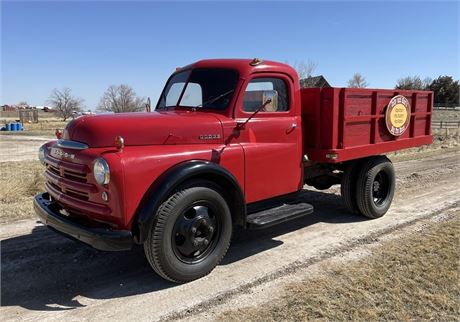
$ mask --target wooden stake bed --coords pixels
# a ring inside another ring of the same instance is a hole
[[[350,88],[311,88],[307,89],[301,89],[302,117],[304,124],[304,150],[310,160],[319,162],[336,163],[359,158],[432,143],[431,122],[432,117],[433,93],[425,91],[414,91]],[[403,133],[399,135],[391,134],[387,124],[387,113],[388,105],[392,99],[399,95],[407,100],[408,110],[404,116],[407,121]]]

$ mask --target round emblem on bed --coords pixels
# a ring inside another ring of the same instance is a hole
[[[386,126],[388,130],[391,134],[395,136],[399,136],[403,134],[407,128],[409,124],[410,120],[410,106],[409,102],[406,97],[401,95],[397,95],[391,99],[387,106],[385,118],[386,122]]]

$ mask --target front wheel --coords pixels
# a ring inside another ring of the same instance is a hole
[[[230,211],[226,201],[216,187],[211,184],[205,184],[201,183],[200,186],[193,186],[180,189],[164,202],[159,208],[156,221],[152,228],[144,245],[145,254],[152,268],[162,277],[174,282],[185,283],[203,277],[212,271],[225,255],[229,246],[232,233],[232,223]]]
[[[378,218],[383,216],[388,210],[391,204],[394,195],[395,187],[395,175],[394,168],[390,160],[384,156],[371,157],[363,163],[358,175],[356,187],[356,195],[358,210],[365,216],[371,218]]]

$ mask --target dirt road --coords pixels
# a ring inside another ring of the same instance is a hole
[[[38,150],[40,146],[54,138],[50,137],[31,136],[23,135],[0,135],[0,162],[13,161],[33,160],[38,158]]]
[[[99,320],[128,319],[150,321],[167,318],[184,318],[208,310],[220,304],[297,270],[308,271],[310,265],[339,254],[344,250],[359,246],[372,234],[387,234],[399,227],[458,206],[460,199],[460,189],[458,178],[460,164],[458,152],[439,154],[422,159],[395,163],[398,178],[396,198],[387,216],[377,220],[366,220],[358,216],[347,214],[341,203],[337,187],[325,192],[305,191],[304,198],[315,206],[314,214],[286,225],[256,232],[242,232],[238,233],[225,259],[209,276],[185,285],[177,285],[163,281],[153,273],[144,257],[142,247],[129,252],[115,253],[100,252],[66,239],[30,220],[3,226],[0,233],[2,270],[1,283],[2,307],[0,312],[3,320]]]

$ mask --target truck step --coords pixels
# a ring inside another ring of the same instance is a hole
[[[253,230],[261,229],[279,224],[285,222],[296,219],[305,215],[311,214],[313,211],[313,205],[303,202],[299,203],[291,204],[286,204],[278,205],[272,208],[267,209],[252,213],[247,216],[247,225],[248,229]]]

